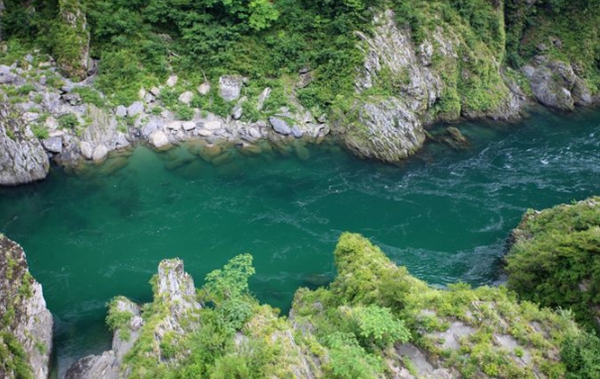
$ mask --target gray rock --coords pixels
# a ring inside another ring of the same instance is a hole
[[[216,120],[214,121],[205,122],[203,126],[201,126],[205,129],[210,130],[217,130],[222,128],[222,123],[219,121]]]
[[[127,108],[127,115],[130,117],[134,117],[140,114],[144,111],[144,103],[141,101],[137,101],[133,103]]]
[[[157,87],[152,87],[149,92],[154,96],[157,97],[160,95],[161,90]]]
[[[182,122],[182,126],[185,131],[190,131],[196,128],[196,123],[192,121],[185,121],[187,122]]]
[[[298,138],[302,137],[303,133],[301,129],[296,125],[294,125],[291,130],[291,134],[296,138]]]
[[[63,138],[57,137],[52,137],[42,140],[42,144],[47,151],[54,153],[61,153],[63,148],[62,139]]]
[[[233,101],[239,98],[241,93],[241,89],[243,85],[243,78],[238,76],[222,76],[219,80],[219,94],[221,98],[227,102]]]
[[[28,183],[39,180],[44,179],[49,171],[49,161],[46,153],[40,141],[33,137],[29,129],[24,127],[21,113],[15,108],[8,104],[4,103],[0,99],[0,185],[16,185]]]
[[[198,86],[197,90],[199,94],[203,96],[207,95],[210,91],[211,87],[209,82],[205,82]]]
[[[117,106],[115,112],[116,116],[121,117],[126,117],[127,115],[127,111],[128,111],[126,107],[122,105],[118,105],[120,106]]]
[[[96,161],[101,161],[105,159],[107,157],[108,151],[107,147],[103,144],[99,144],[94,150],[92,156],[92,160],[98,162]]]
[[[153,132],[160,129],[162,125],[162,121],[156,117],[151,117],[147,124],[146,125],[142,127],[141,131],[142,135],[144,138],[148,138]]]
[[[279,118],[272,116],[270,118],[269,116],[269,121],[275,131],[280,134],[284,135],[288,135],[292,133],[292,131],[290,127],[287,122]]]
[[[264,107],[266,100],[270,97],[271,89],[272,88],[266,87],[261,93],[259,96],[256,107],[257,112],[258,111],[262,111]]]
[[[177,84],[178,80],[178,76],[176,75],[171,75],[167,80],[166,85],[169,87],[173,87]]]
[[[167,148],[170,144],[168,138],[164,132],[160,130],[156,130],[158,131],[153,132],[149,137],[150,142],[155,148],[160,149]]]
[[[262,137],[262,136],[259,130],[253,127],[252,127],[248,129],[248,135],[254,139],[258,139]]]
[[[181,129],[182,128],[182,124],[181,121],[173,121],[166,125],[167,129],[176,131]]]
[[[543,105],[557,109],[564,110],[573,110],[574,106],[573,98],[569,89],[574,81],[574,74],[571,69],[570,73],[561,65],[552,67],[542,66],[538,66],[530,79],[530,83],[532,91],[536,99]]]
[[[232,117],[236,120],[238,120],[242,117],[243,113],[243,104],[247,99],[246,97],[242,97],[235,106],[232,111]]]
[[[15,338],[23,349],[24,357],[31,367],[34,379],[48,379],[50,358],[52,350],[52,339],[53,319],[51,314],[46,307],[46,303],[43,296],[42,286],[36,281],[29,278],[29,272],[25,254],[19,245],[0,234],[0,310],[13,309],[14,317],[8,319],[8,323],[3,321],[2,330]],[[9,367],[2,367],[8,371],[0,369],[6,378],[19,377]],[[22,296],[22,290],[26,281],[30,289],[27,296]],[[12,353],[9,348],[7,357],[3,355],[3,359],[12,360]]]
[[[93,156],[93,150],[92,146],[89,142],[83,141],[82,141],[79,146],[81,153],[82,156],[86,159],[91,160]]]
[[[188,105],[190,104],[193,98],[194,94],[190,91],[185,91],[179,96],[178,100],[182,103]]]

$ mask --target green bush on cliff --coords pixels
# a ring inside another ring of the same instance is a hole
[[[592,326],[599,327],[592,320],[599,315],[592,306],[600,304],[600,198],[595,197],[572,205],[562,205],[540,212],[528,211],[520,225],[515,231],[516,241],[506,257],[509,278],[508,285],[517,292],[522,298],[536,302],[544,306],[568,308],[572,308],[578,320]]]

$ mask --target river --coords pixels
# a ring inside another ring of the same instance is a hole
[[[43,286],[48,305],[56,320],[56,364],[60,376],[77,358],[109,348],[111,337],[104,323],[107,302],[116,295],[124,295],[142,303],[151,299],[150,279],[162,258],[181,257],[188,271],[200,286],[205,275],[239,253],[252,253],[257,273],[251,282],[251,291],[261,300],[287,311],[297,287],[323,284],[334,275],[332,250],[341,231],[361,232],[382,248],[387,255],[418,277],[439,286],[461,280],[476,285],[498,283],[498,259],[503,255],[506,237],[528,207],[539,209],[600,193],[600,111],[590,111],[561,116],[549,113],[536,114],[516,125],[466,123],[457,126],[473,143],[470,149],[459,152],[431,143],[421,153],[396,167],[358,159],[332,146],[311,147],[309,160],[270,154],[238,158],[234,164],[217,169],[188,153],[185,147],[159,154],[140,146],[126,159],[108,161],[103,167],[89,169],[85,176],[70,175],[55,167],[46,181],[20,188],[0,189],[0,231],[24,246],[32,273]],[[108,174],[107,166],[121,169]]]

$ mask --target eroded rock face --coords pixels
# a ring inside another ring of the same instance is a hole
[[[444,78],[449,76],[476,77],[475,73],[462,63],[478,59],[458,51],[464,50],[465,43],[462,36],[450,27],[433,29],[420,45],[415,46],[409,29],[398,28],[393,11],[388,10],[375,16],[373,32],[369,35],[357,33],[362,41],[358,46],[365,54],[364,64],[358,70],[355,82],[357,94],[353,105],[342,114],[338,114],[333,125],[334,130],[347,148],[357,155],[389,162],[395,162],[412,154],[422,146],[425,140],[424,126],[439,121],[457,121],[460,117],[471,118],[489,118],[505,120],[517,119],[521,108],[521,100],[506,84],[500,75],[500,65],[491,51],[483,52],[490,61],[486,69],[494,70],[496,81],[487,84],[495,94],[491,103],[482,105],[460,100],[455,83]],[[443,103],[453,102],[454,106],[444,108]],[[454,98],[449,99],[448,93],[455,93]]]
[[[158,274],[155,278],[154,306],[161,308],[154,310],[150,320],[146,326],[140,315],[140,307],[124,297],[116,298],[111,305],[110,313],[118,312],[127,321],[123,325],[119,325],[114,332],[112,349],[101,354],[86,357],[78,361],[67,370],[66,379],[113,379],[127,377],[130,373],[130,368],[123,364],[123,358],[135,344],[142,333],[152,333],[152,351],[146,353],[145,358],[156,359],[157,364],[166,360],[176,361],[182,357],[165,358],[167,354],[163,354],[161,344],[164,338],[181,338],[199,326],[196,315],[196,311],[201,310],[201,305],[195,300],[195,289],[193,280],[190,275],[185,272],[183,263],[180,259],[163,260],[159,265]]]
[[[573,110],[575,106],[588,106],[592,104],[593,100],[591,94],[584,81],[576,75],[571,65],[564,62],[556,61],[545,62],[535,67],[531,66],[525,66],[522,70],[530,81],[532,91],[536,99],[543,105],[560,110],[568,111]]]
[[[0,100],[0,185],[5,185],[10,186],[29,183],[38,180],[44,179],[48,173],[49,169],[49,161],[45,151],[39,140],[35,138],[33,134],[30,130],[22,121],[22,114],[16,109]]]
[[[0,362],[0,378],[16,378],[17,374],[2,363],[16,363],[26,367],[36,379],[44,379],[48,378],[50,357],[52,346],[52,333],[53,321],[52,316],[46,307],[41,285],[33,279],[28,270],[25,254],[19,245],[0,234],[0,317],[3,321],[0,327],[0,348],[5,349],[13,338],[23,349],[25,353],[25,361],[19,362],[19,356],[8,346],[9,356],[5,362]]]
[[[140,307],[126,298],[120,297],[113,302],[111,306],[115,308],[110,311],[128,315],[129,320],[123,325],[114,331],[112,345],[112,349],[99,355],[92,355],[82,358],[70,367],[66,372],[65,379],[116,379],[125,375],[120,375],[121,364],[124,356],[133,346],[139,337],[141,328],[144,323],[140,315]]]

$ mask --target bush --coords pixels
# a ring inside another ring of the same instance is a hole
[[[513,233],[517,240],[506,256],[509,288],[513,289],[524,299],[536,302],[544,306],[551,307],[572,308],[578,321],[597,328],[597,324],[593,321],[595,313],[590,307],[600,303],[600,198],[596,197],[570,205],[562,205],[540,212],[528,211],[520,225]]]
[[[59,127],[64,129],[75,130],[79,125],[79,121],[76,115],[69,113],[58,118],[59,126]]]
[[[568,336],[564,341],[561,347],[561,361],[565,364],[567,372],[565,379],[600,379],[600,339],[593,335],[585,332],[576,336]]]

